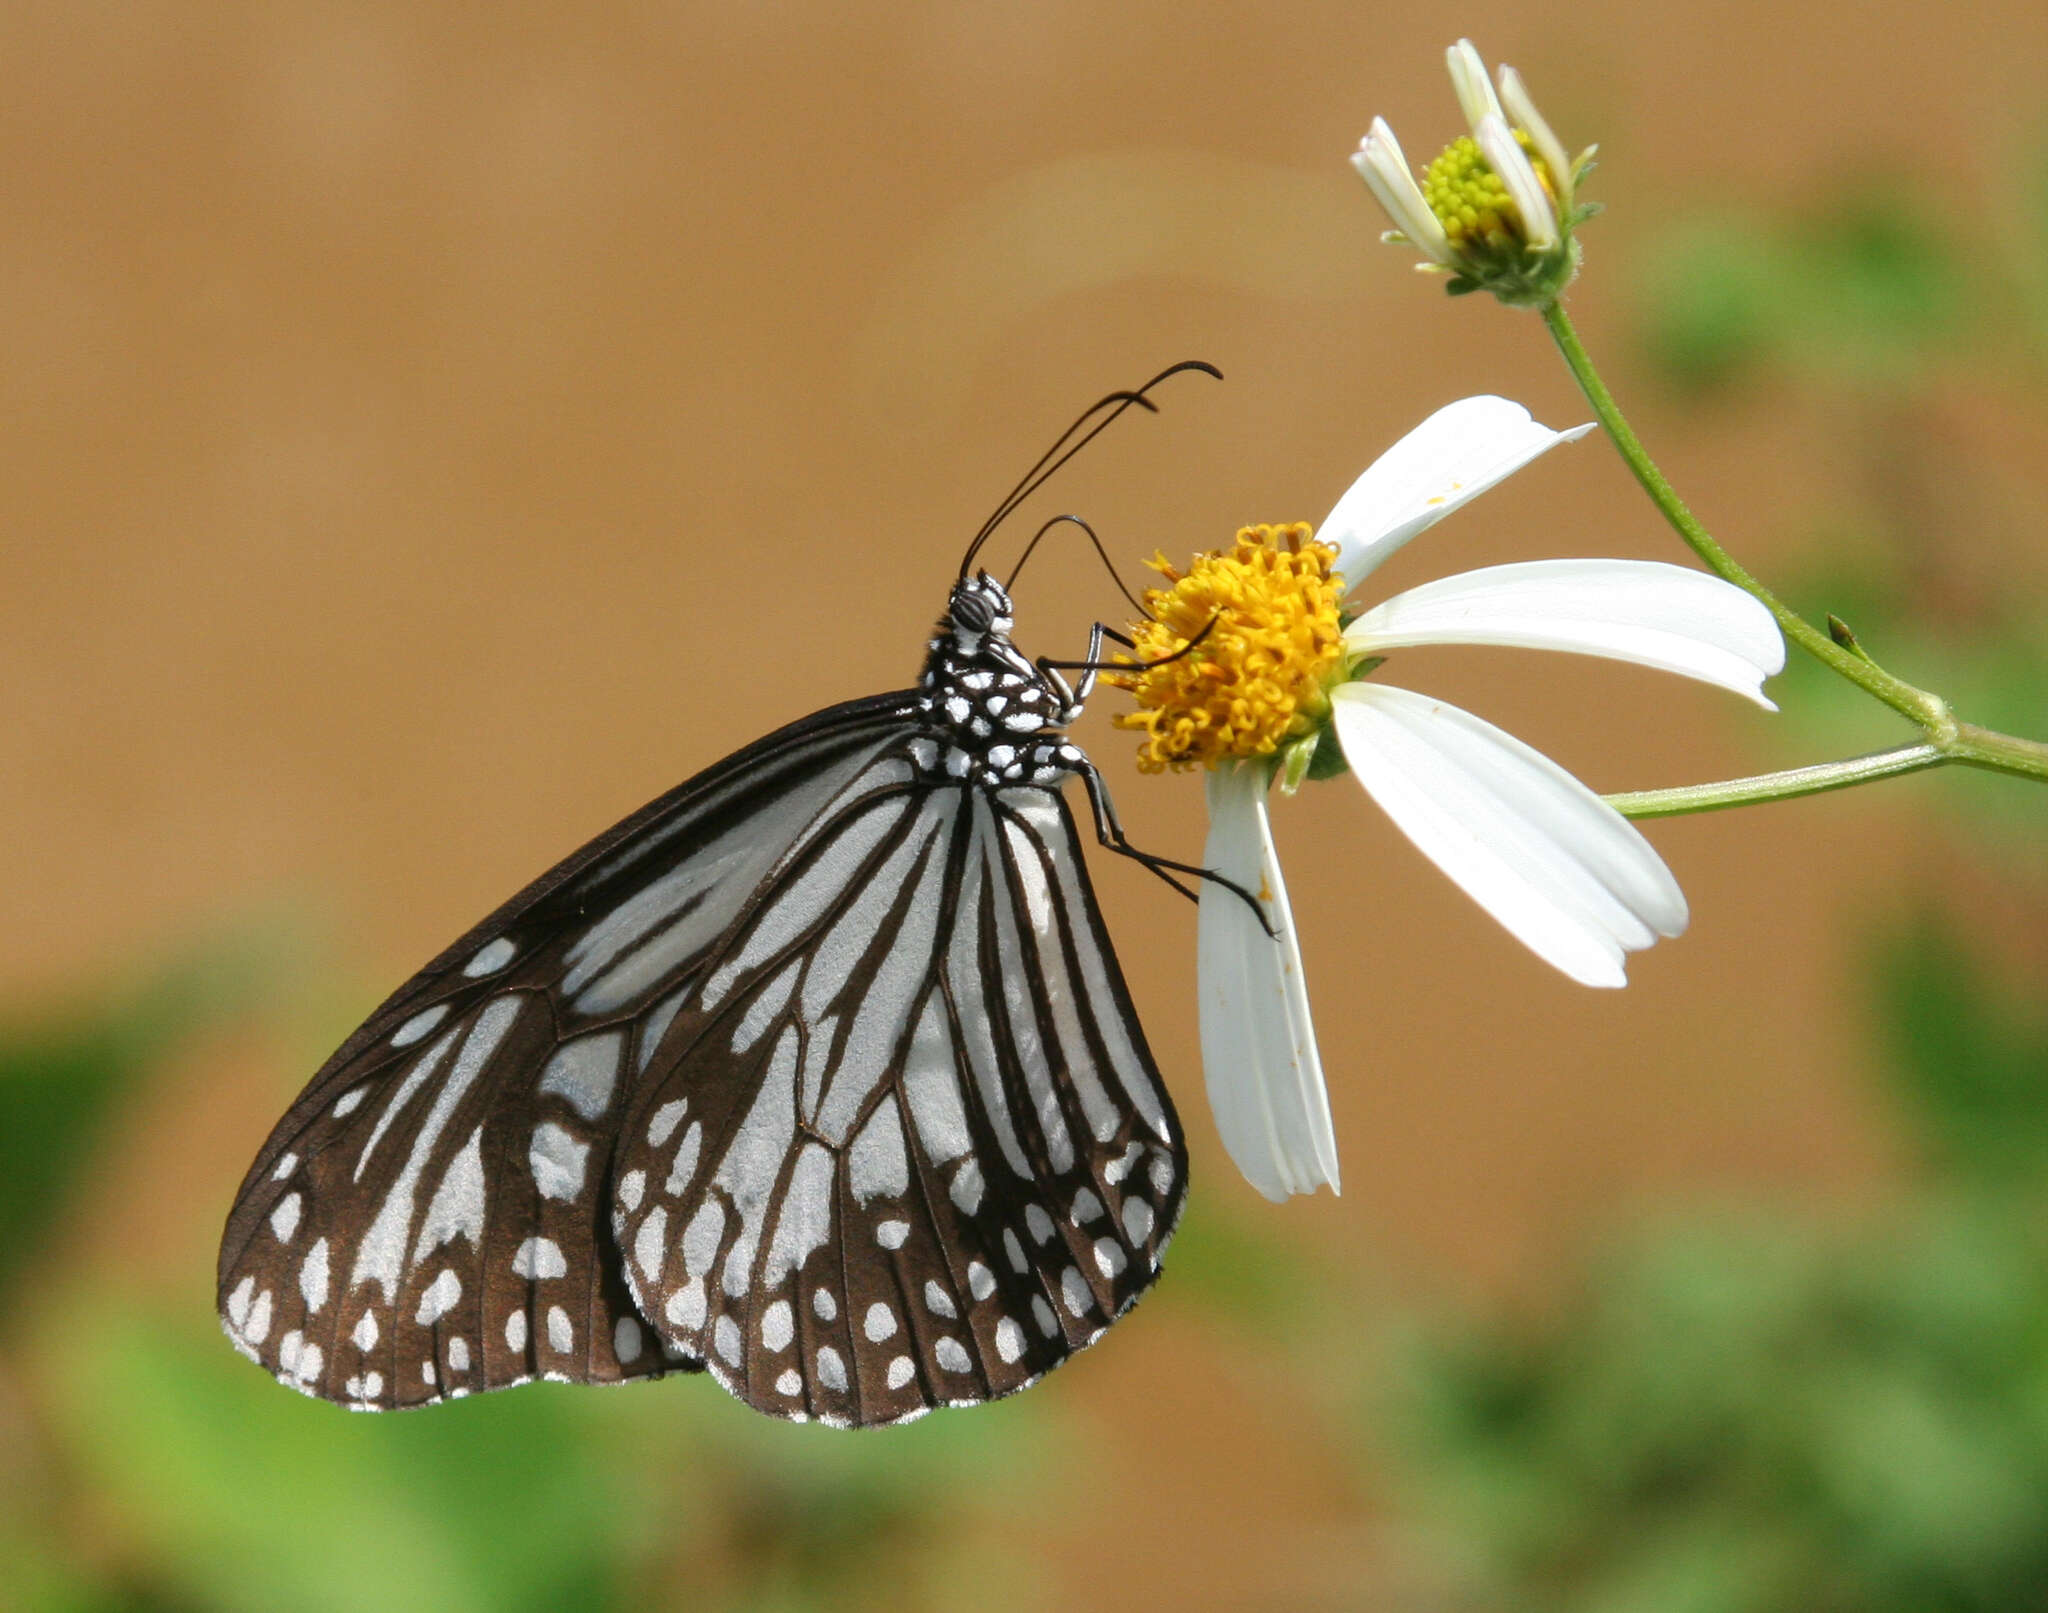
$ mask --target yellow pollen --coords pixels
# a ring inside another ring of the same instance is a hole
[[[1523,238],[1522,223],[1505,184],[1490,167],[1472,136],[1459,136],[1428,165],[1420,185],[1427,205],[1443,226],[1452,246],[1460,251],[1500,253],[1518,248]],[[1555,204],[1557,185],[1526,133],[1516,129],[1514,137],[1528,155],[1542,185]]]
[[[1339,609],[1343,583],[1330,569],[1336,549],[1313,540],[1309,523],[1244,527],[1229,549],[1199,556],[1185,575],[1159,555],[1149,563],[1170,585],[1146,591],[1145,604],[1156,619],[1132,625],[1136,656],[1118,656],[1133,669],[1106,675],[1106,681],[1130,691],[1141,709],[1114,717],[1116,725],[1145,733],[1137,764],[1147,773],[1270,755],[1284,742],[1310,732],[1329,715],[1328,687],[1341,677],[1345,660]]]

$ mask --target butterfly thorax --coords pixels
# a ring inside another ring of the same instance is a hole
[[[1063,738],[1063,730],[1079,715],[1080,705],[1058,672],[1036,666],[1012,644],[1010,600],[1000,584],[983,572],[957,584],[933,638],[918,688],[929,733],[913,741],[912,760],[924,775],[989,786],[1036,785],[1056,787],[1085,764],[1081,752]]]

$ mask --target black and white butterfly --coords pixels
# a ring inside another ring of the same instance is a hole
[[[1009,591],[971,561],[1005,514],[1147,389],[1103,399],[1032,469],[969,547],[916,689],[836,705],[771,734],[673,790],[559,864],[462,937],[395,993],[328,1061],[271,1134],[239,1191],[219,1253],[218,1301],[231,1340],[287,1386],[358,1409],[403,1408],[541,1379],[605,1383],[702,1369],[759,1411],[840,1425],[881,1425],[1018,1391],[1093,1341],[1152,1283],[1184,1202],[1188,1170],[1181,1133],[1098,912],[1062,786],[1083,779],[1104,841],[1128,852],[1093,764],[1064,735],[1090,693],[1104,628],[1082,662],[1029,661],[1012,645]]]

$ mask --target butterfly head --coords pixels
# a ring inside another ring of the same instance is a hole
[[[950,631],[957,647],[964,653],[973,653],[991,638],[1008,638],[1013,626],[1012,606],[1009,594],[1002,584],[984,570],[972,576],[961,578],[952,589],[942,631]]]

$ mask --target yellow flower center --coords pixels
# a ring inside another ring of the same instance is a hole
[[[1487,163],[1476,141],[1470,135],[1456,138],[1426,168],[1421,186],[1426,203],[1443,226],[1453,248],[1460,252],[1504,253],[1520,246],[1524,238],[1520,217],[1505,184]],[[1515,138],[1528,154],[1540,182],[1555,201],[1556,184],[1526,135],[1517,129]]]
[[[1147,773],[1270,755],[1284,742],[1310,732],[1329,715],[1328,687],[1342,676],[1345,660],[1339,609],[1343,583],[1330,569],[1336,549],[1312,539],[1309,523],[1243,528],[1230,549],[1199,556],[1184,574],[1158,555],[1149,563],[1170,585],[1146,591],[1145,603],[1155,619],[1132,625],[1136,656],[1118,656],[1133,670],[1107,674],[1106,681],[1132,692],[1141,709],[1114,717],[1117,726],[1144,732],[1138,766]]]

